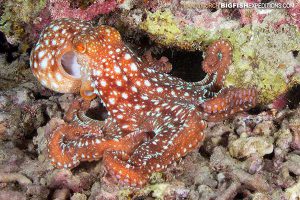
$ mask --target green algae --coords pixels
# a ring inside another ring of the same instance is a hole
[[[224,37],[229,39],[232,44],[234,49],[233,54],[233,65],[230,66],[229,72],[225,80],[225,85],[227,86],[232,85],[236,87],[243,87],[247,86],[256,88],[259,92],[259,101],[265,104],[270,102],[281,94],[285,92],[295,84],[300,83],[298,79],[293,78],[289,81],[289,70],[295,66],[297,61],[293,58],[292,51],[300,51],[300,34],[294,26],[285,24],[279,28],[270,26],[263,26],[266,24],[262,24],[261,26],[252,27],[249,25],[231,33],[225,32]]]
[[[196,49],[201,49],[201,43],[204,39],[208,37],[208,32],[202,29],[201,29],[186,25],[180,25],[180,24],[173,15],[171,11],[167,9],[166,11],[159,10],[153,13],[147,11],[147,17],[145,21],[140,24],[140,28],[145,31],[151,36],[152,36],[155,41],[165,46],[171,46],[178,47],[189,50]]]

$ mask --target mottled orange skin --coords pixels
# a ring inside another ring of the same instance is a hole
[[[81,25],[85,29],[77,28],[76,33],[60,36],[64,29],[72,30],[83,22],[65,19],[53,22],[51,26],[58,30],[52,33],[50,28],[43,34],[66,38],[69,50],[73,51],[81,71],[80,81],[71,79],[68,83],[80,84],[80,94],[87,99],[91,99],[97,96],[101,99],[109,114],[108,118],[99,125],[95,122],[89,123],[78,119],[74,122],[62,125],[55,130],[51,136],[48,146],[52,163],[58,167],[73,168],[83,161],[92,161],[102,158],[110,173],[123,183],[133,186],[141,186],[146,184],[151,173],[165,170],[167,166],[198,147],[204,138],[203,131],[206,127],[206,122],[226,119],[235,113],[254,106],[256,102],[256,91],[252,89],[245,89],[227,88],[220,90],[223,86],[223,79],[228,67],[231,63],[231,46],[229,42],[224,40],[214,42],[209,48],[203,64],[204,70],[208,73],[204,80],[199,82],[189,83],[165,73],[169,68],[154,66],[149,66],[149,62],[143,61],[133,54],[122,41],[120,35],[116,29],[106,26],[100,26],[96,27]],[[44,63],[39,62],[45,57],[38,58],[41,49],[52,51],[59,51],[51,46],[43,46],[38,49],[34,49],[31,58],[34,74],[40,75],[36,78],[49,76],[45,74],[62,68],[58,65],[50,65],[45,68]],[[53,85],[43,84],[57,91],[65,92],[65,85],[61,84]],[[40,44],[44,44],[45,35],[41,37]],[[50,62],[50,58],[45,59]]]

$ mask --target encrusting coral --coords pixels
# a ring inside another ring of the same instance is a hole
[[[174,46],[189,50],[197,49],[201,49],[201,42],[209,38],[205,31],[200,29],[189,26],[180,27],[179,22],[175,18],[175,17],[170,10],[163,11],[159,10],[154,13],[148,12],[146,20],[140,24],[140,28],[148,33],[153,40],[165,46],[170,46],[168,47]]]
[[[0,29],[6,36],[10,43],[19,43],[23,38],[23,43],[25,38],[28,41],[28,37],[32,33],[31,26],[32,22],[34,24],[40,13],[46,6],[46,0],[40,0],[36,1],[30,0],[18,0],[14,1],[12,0],[8,0],[3,2],[3,13],[1,17],[0,24]],[[29,41],[33,42],[30,38]]]
[[[232,157],[237,158],[243,158],[248,157],[254,154],[256,154],[261,157],[267,154],[269,154],[273,152],[273,148],[272,141],[270,141],[270,138],[262,137],[252,137],[244,138],[242,137],[238,139],[229,144],[229,151]]]
[[[276,13],[265,17],[263,24],[251,25],[253,26],[248,25],[240,29],[240,31],[223,31],[222,35],[228,38],[233,44],[236,47],[233,53],[233,65],[229,68],[229,73],[224,82],[228,85],[246,85],[256,87],[260,92],[260,101],[263,103],[268,103],[291,88],[300,81],[300,75],[297,71],[299,67],[299,62],[293,53],[300,50],[300,34],[296,27],[287,24],[283,24],[279,27],[274,27],[271,23],[277,20],[278,21],[284,17],[280,11],[272,11]]]
[[[46,25],[50,23],[51,20],[63,18],[76,18],[84,20],[89,20],[101,14],[106,14],[116,9],[118,5],[122,6],[123,1],[119,2],[115,0],[101,1],[103,0],[92,1],[91,5],[89,5],[89,2],[80,0],[76,1],[62,0],[37,0],[39,1],[31,0],[18,0],[16,1],[12,0],[8,0],[3,2],[3,13],[1,17],[0,24],[0,31],[4,32],[6,36],[10,43],[18,44],[18,43],[24,46],[24,52],[34,42],[35,42],[39,34]],[[74,8],[70,5],[71,3],[75,5],[79,6],[79,8]]]
[[[70,1],[66,0],[49,0],[49,10],[51,14],[52,19],[69,18],[75,18],[83,20],[90,20],[100,14],[106,14],[112,11],[116,8],[117,4],[117,0],[109,0],[107,1],[97,0],[90,5],[86,8],[85,9],[77,8],[79,9],[71,8],[70,5]]]

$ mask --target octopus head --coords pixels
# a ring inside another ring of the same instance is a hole
[[[85,77],[82,71],[82,65],[78,63],[77,53],[73,47],[73,41],[75,37],[83,32],[88,31],[92,28],[91,24],[73,19],[61,19],[52,22],[43,32],[40,37],[38,42],[31,52],[30,61],[31,68],[34,75],[43,86],[60,93],[74,93],[81,92],[82,88],[86,91],[92,90],[87,85],[84,80]],[[90,98],[90,95],[83,96]]]
[[[113,48],[122,45],[121,37],[118,31],[112,27],[104,26],[93,27],[90,23],[74,19],[61,19],[52,22],[42,33],[38,42],[31,52],[30,63],[32,72],[42,85],[57,92],[64,93],[76,93],[80,91],[81,95],[86,99],[91,99],[95,97],[89,78],[91,70],[98,67],[102,60],[109,56]]]
[[[78,63],[81,65],[82,77],[83,82],[80,90],[81,96],[87,99],[93,98],[95,96],[93,93],[93,88],[89,79],[92,74],[96,76],[101,76],[102,72],[107,65],[109,61],[114,59],[118,56],[116,55],[121,53],[121,49],[124,45],[121,39],[119,32],[115,29],[111,27],[102,25],[91,29],[87,32],[78,35],[73,39],[72,43],[74,52],[75,52]]]
[[[57,92],[64,93],[75,93],[79,91],[81,84],[81,74],[80,70],[81,66],[77,63],[76,54],[73,49],[72,40],[74,36],[79,33],[80,30],[87,30],[92,26],[88,23],[79,21],[80,20],[68,19],[61,19],[52,22],[41,34],[39,40],[36,45],[31,52],[30,61],[31,68],[33,73],[40,83],[44,86]]]
[[[113,28],[108,26],[100,25],[101,26],[95,27],[88,32],[81,34],[77,35],[73,40],[73,48],[76,52],[78,56],[84,60],[80,63],[86,63],[86,61],[91,61],[96,64],[100,65],[102,60],[111,57],[113,50],[123,45],[120,34],[117,30]]]

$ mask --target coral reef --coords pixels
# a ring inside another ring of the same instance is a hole
[[[7,59],[7,55],[3,54],[0,54],[0,90],[7,90],[15,87],[19,84],[25,84],[29,81],[34,79],[30,70],[28,70],[28,64],[29,60],[28,59],[28,55],[24,54],[18,55],[20,54],[16,54],[17,59],[13,60],[12,62],[8,62]]]
[[[51,14],[52,19],[69,18],[75,18],[83,20],[90,20],[100,14],[106,14],[112,11],[116,8],[117,4],[116,0],[110,0],[103,2],[105,1],[99,0],[95,1],[92,5],[88,6],[85,10],[80,8],[76,9],[70,7],[70,2],[66,0],[49,0],[49,8],[48,8]]]
[[[200,49],[202,41],[204,41],[208,36],[205,31],[200,29],[187,26],[183,28],[179,28],[179,22],[175,18],[170,10],[163,11],[159,10],[154,13],[147,12],[147,19],[140,24],[140,28],[150,34],[150,38],[154,39],[156,41],[160,44],[167,46],[177,46],[184,49]]]
[[[42,101],[38,103],[37,102],[33,103],[34,96],[32,90],[26,87],[32,87],[35,85],[31,84],[30,85],[21,87],[5,92],[0,91],[1,105],[0,104],[1,109],[0,118],[0,140],[13,140],[19,138],[29,135],[33,132],[44,123],[45,123],[45,119],[43,115],[44,110]]]
[[[22,200],[59,199],[84,200],[117,199],[176,199],[227,200],[232,199],[277,200],[286,199],[297,200],[300,196],[300,124],[299,87],[291,88],[300,82],[300,63],[299,4],[298,0],[275,0],[282,3],[291,2],[295,3],[295,7],[286,9],[218,9],[207,0],[115,0],[75,0],[51,0],[52,4],[45,0],[0,0],[0,181],[0,199]],[[29,51],[41,32],[52,20],[64,16],[91,19],[93,25],[106,24],[117,28],[128,46],[141,55],[150,48],[155,57],[168,56],[158,60],[150,56],[150,51],[145,54],[143,61],[148,61],[149,65],[160,65],[157,69],[177,76],[194,74],[194,65],[200,67],[201,51],[205,52],[213,41],[221,38],[231,42],[233,50],[233,62],[225,79],[226,86],[256,87],[259,91],[259,100],[262,107],[256,108],[249,113],[242,113],[222,122],[210,122],[204,132],[206,136],[202,146],[168,167],[166,171],[153,173],[146,187],[136,188],[126,187],[116,184],[116,178],[108,173],[103,161],[84,162],[71,171],[67,169],[54,169],[48,156],[47,143],[50,135],[57,126],[71,120],[73,116],[86,120],[104,120],[107,116],[107,112],[98,99],[93,100],[84,113],[75,109],[74,113],[67,112],[79,98],[77,94],[60,94],[50,91],[36,81],[29,67]],[[64,5],[66,15],[60,15],[58,5]],[[113,5],[108,8],[95,8],[95,5],[107,5]],[[188,57],[191,61],[180,61],[181,57]],[[259,0],[245,0],[245,2],[266,2]],[[200,62],[191,64],[195,56]],[[203,5],[212,7],[203,9]],[[3,40],[4,34],[8,41]],[[230,0],[226,2],[238,2]]]
[[[273,148],[272,141],[268,141],[271,140],[265,137],[254,137],[244,138],[242,137],[237,140],[233,141],[229,146],[229,151],[231,156],[235,158],[242,158],[249,157],[254,154],[256,154],[261,157],[262,157],[267,154],[269,154],[273,152]]]
[[[71,6],[71,2],[67,0],[37,0],[39,1],[32,0],[16,0],[18,1],[8,0],[3,2],[3,13],[0,22],[0,31],[4,32],[9,42],[13,44],[20,44],[25,51],[36,41],[39,34],[45,26],[49,24],[51,20],[62,18],[76,18],[84,20],[89,20],[101,14],[106,14],[116,9],[118,5],[121,7],[127,2],[118,2],[115,0],[110,0],[104,1],[102,0],[92,1],[91,6],[89,1],[73,1]]]
[[[233,64],[231,65],[229,73],[225,80],[225,84],[228,86],[232,85],[240,87],[245,85],[257,88],[260,92],[260,102],[265,104],[271,102],[299,82],[299,59],[294,53],[300,51],[300,34],[297,27],[292,24],[283,22],[287,18],[287,14],[285,10],[271,10],[263,19],[256,21],[251,19],[251,23],[241,23],[246,25],[242,26],[235,20],[224,14],[219,15],[220,22],[215,25],[213,20],[203,16],[210,16],[207,11],[202,11],[196,16],[204,20],[201,22],[197,21],[195,16],[191,19],[185,19],[190,15],[177,14],[183,11],[179,8],[172,11],[169,9],[163,11],[159,10],[153,13],[147,13],[147,18],[139,24],[139,27],[150,35],[150,38],[165,46],[174,46],[185,49],[193,50],[202,49],[213,40],[221,38],[227,38],[233,45]],[[211,17],[223,11],[219,10],[211,14]],[[186,7],[187,1],[182,5]]]
[[[37,23],[37,19],[40,13],[46,6],[46,0],[40,0],[36,1],[30,0],[18,0],[16,1],[8,0],[3,2],[3,13],[1,17],[0,24],[0,31],[4,32],[7,38],[10,43],[20,43],[20,41],[23,41],[23,45],[25,49],[34,41],[29,37],[32,37],[32,30],[33,24]],[[27,43],[24,41],[32,41]]]
[[[299,66],[299,62],[293,54],[294,51],[299,51],[300,34],[296,27],[288,25],[281,25],[281,27],[276,27],[268,26],[269,22],[274,22],[274,17],[279,15],[283,18],[279,11],[275,11],[274,16],[268,16],[264,19],[264,23],[260,24],[255,27],[246,26],[235,32],[225,31],[223,32],[223,36],[229,37],[228,39],[232,42],[234,47],[233,60],[233,65],[230,67],[228,75],[225,81],[227,85],[236,85],[238,86],[247,85],[255,87],[260,91],[260,99],[262,103],[266,103],[270,102],[280,95],[285,92],[299,82],[299,75],[296,71]]]

